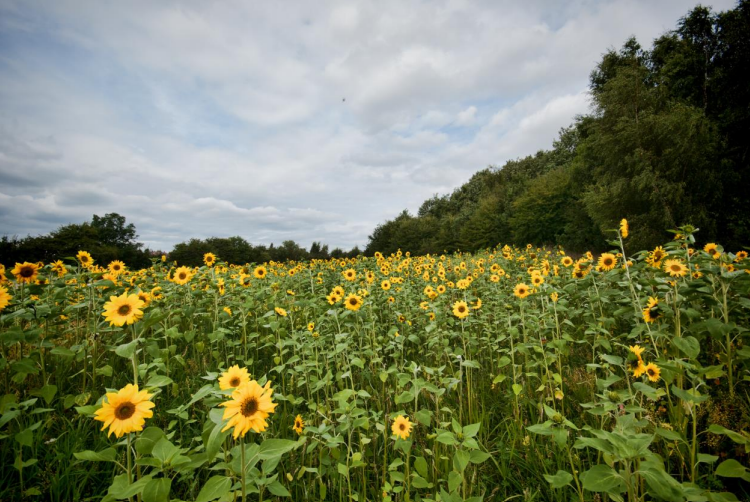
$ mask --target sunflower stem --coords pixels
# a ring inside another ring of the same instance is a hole
[[[246,502],[246,483],[245,485],[246,478],[245,467],[246,469],[245,458],[245,453],[244,436],[242,436],[240,440],[241,452],[241,478],[242,502]]]

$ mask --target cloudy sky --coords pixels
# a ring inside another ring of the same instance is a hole
[[[166,250],[187,238],[240,235],[257,244],[293,239],[307,247],[314,239],[340,247],[364,246],[374,226],[407,208],[414,213],[431,194],[451,192],[478,170],[549,147],[558,130],[588,110],[587,77],[602,53],[634,34],[645,46],[676,23],[697,2],[682,0],[578,1],[410,1],[316,2],[204,1],[55,1],[0,0],[0,235],[34,235],[109,212],[124,214],[149,247]],[[717,11],[733,7],[733,0],[708,0]]]

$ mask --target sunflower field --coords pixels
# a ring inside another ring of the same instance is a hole
[[[750,307],[750,263],[744,250],[733,252],[713,243],[697,245],[695,228],[676,229],[674,240],[652,250],[626,254],[628,227],[625,219],[612,235],[611,252],[570,256],[561,249],[501,246],[474,254],[412,256],[408,253],[321,261],[230,265],[209,252],[200,268],[155,259],[148,269],[130,270],[121,262],[101,264],[87,252],[51,264],[23,262],[0,269],[0,455],[0,500],[211,501],[263,500],[378,501],[726,501],[749,500],[750,346],[745,345]]]

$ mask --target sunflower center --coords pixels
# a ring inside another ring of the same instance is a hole
[[[125,304],[125,305],[120,306],[117,311],[118,315],[124,316],[128,315],[131,311],[132,309],[130,305],[129,304]]]
[[[465,312],[466,308],[462,305],[458,307],[458,311],[462,313]]]
[[[241,410],[242,415],[246,417],[250,417],[258,411],[258,402],[255,397],[251,397],[246,400],[242,403]]]
[[[231,387],[236,387],[240,384],[240,380],[239,377],[234,377],[229,382]]]
[[[27,267],[22,267],[20,271],[20,276],[26,278],[32,277],[34,273],[34,269],[32,267],[26,266]]]
[[[179,278],[180,280],[184,280],[186,278],[186,274],[183,272],[179,274]]]
[[[654,307],[649,310],[650,317],[653,319],[660,317],[660,314],[657,308],[655,307]]]
[[[650,376],[654,376],[655,372],[652,368],[649,368],[647,371],[648,375]]]
[[[357,304],[357,300],[355,298],[351,298],[353,299],[350,299],[349,303],[351,304],[349,305],[355,305]]]
[[[675,272],[679,272],[681,269],[682,268],[678,265],[672,265],[671,270]]]
[[[116,418],[119,420],[126,420],[130,418],[135,412],[135,405],[130,402],[124,402],[117,406],[114,413]]]
[[[611,259],[608,258],[604,260],[604,265],[608,267],[612,265],[612,263]]]

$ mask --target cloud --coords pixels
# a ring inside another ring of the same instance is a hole
[[[548,148],[559,130],[588,109],[587,76],[603,52],[635,34],[644,45],[670,28],[691,6],[680,0],[653,2],[641,0],[506,2],[445,0],[417,4],[396,1],[259,3],[230,0],[224,2],[140,1],[105,4],[80,0],[0,0],[0,234],[44,234],[63,224],[89,220],[91,215],[117,211],[133,222],[146,245],[163,250],[192,237],[240,235],[257,244],[293,239],[306,246],[315,240],[342,247],[363,246],[375,225],[407,208],[414,212],[425,198],[453,190],[479,169]],[[733,8],[733,0],[715,0],[715,9]]]

